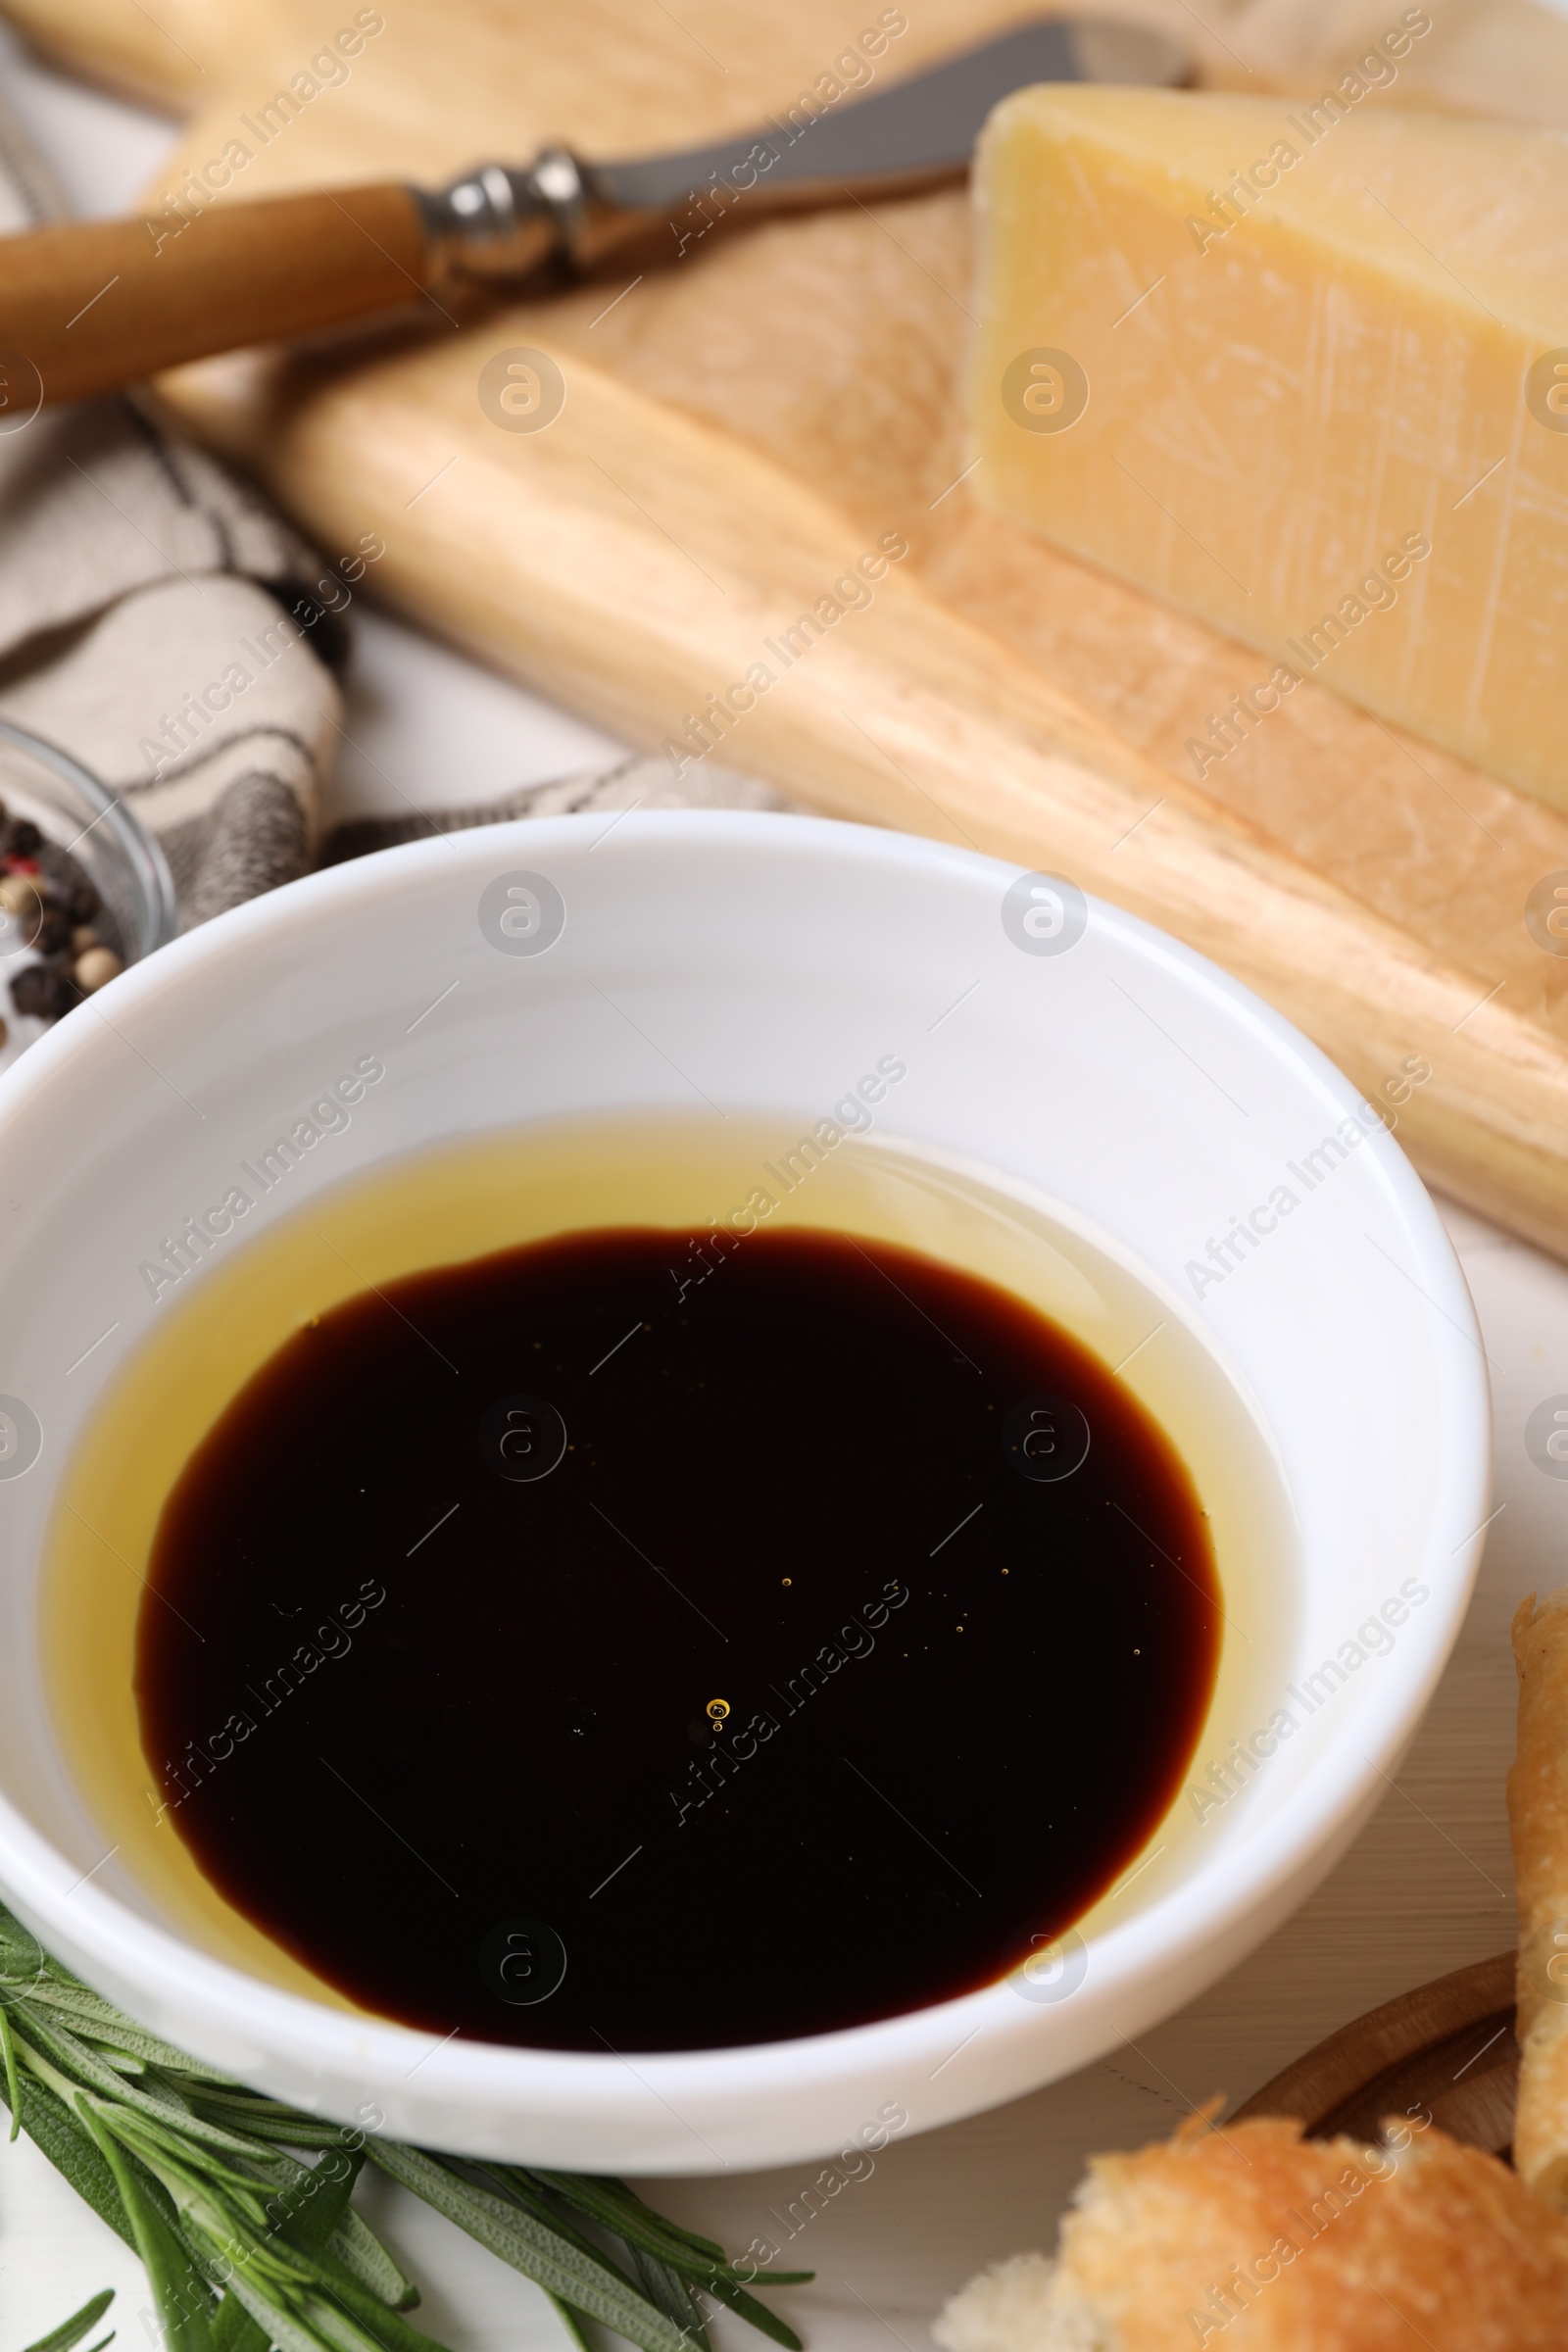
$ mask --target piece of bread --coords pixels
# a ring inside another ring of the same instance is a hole
[[[1509,1775],[1507,1792],[1514,1856],[1520,1934],[1517,2034],[1522,2051],[1513,2156],[1521,2177],[1558,2205],[1568,2206],[1568,1593],[1567,1590],[1549,1596],[1537,1608],[1534,1594],[1522,1603],[1512,1623],[1512,1641],[1520,1682],[1517,1757]]]
[[[1058,2259],[1023,2255],[973,2280],[948,2305],[932,2333],[944,2352],[1183,2352],[1205,2345],[1231,2352],[1563,2352],[1568,2343],[1568,2222],[1495,2159],[1451,2140],[1417,2113],[1387,2126],[1386,2144],[1370,2147],[1348,2139],[1303,2140],[1297,2123],[1260,2118],[1218,2131],[1197,2118],[1166,2143],[1096,2158],[1061,2228]]]

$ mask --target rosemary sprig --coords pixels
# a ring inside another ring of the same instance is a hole
[[[543,2288],[555,2303],[572,2342],[586,2350],[585,2320],[603,2323],[644,2352],[710,2352],[701,2295],[747,2320],[788,2352],[802,2352],[798,2335],[748,2291],[755,2274],[728,2262],[721,2247],[657,2215],[623,2181],[523,2167],[470,2163],[327,2124],[234,2082],[141,2029],[74,1977],[0,1904],[0,2095],[12,2114],[11,2138],[24,2129],[85,2200],[143,2260],[169,2352],[441,2352],[400,2315],[417,2303],[417,2291],[349,2200],[367,2159]],[[69,2352],[107,2307],[101,2295],[31,2352]],[[813,2275],[769,2273],[769,2284],[794,2284]],[[605,2239],[618,2240],[625,2259],[605,2251]]]

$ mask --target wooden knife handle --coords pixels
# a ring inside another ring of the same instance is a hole
[[[388,183],[217,206],[180,224],[172,217],[54,224],[0,242],[0,407],[30,407],[50,403],[108,391],[164,368],[244,345],[266,342],[397,305],[427,289],[437,264],[414,189]]]

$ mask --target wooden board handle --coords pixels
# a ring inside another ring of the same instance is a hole
[[[6,408],[56,402],[107,391],[170,366],[246,345],[271,341],[403,303],[428,286],[434,264],[416,196],[407,185],[388,183],[217,206],[182,223],[171,214],[134,220],[58,224],[0,241],[0,365]]]

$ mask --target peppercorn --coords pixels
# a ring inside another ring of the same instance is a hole
[[[76,858],[28,820],[8,813],[0,802],[0,952],[8,963],[23,950],[34,949],[41,960],[0,971],[0,1004],[4,1004],[4,983],[9,980],[11,1004],[17,1013],[44,1021],[56,1020],[122,970],[114,917],[104,915],[100,893]]]
[[[95,945],[79,956],[74,967],[74,982],[84,993],[91,994],[119,975],[123,967],[119,956],[107,947]]]
[[[39,962],[25,965],[11,978],[10,989],[14,1008],[18,1014],[47,1020],[59,1019],[81,1000],[79,992],[69,971],[57,965]]]
[[[34,944],[43,913],[43,904],[36,887],[26,876],[6,874],[0,881],[0,930],[5,934],[5,952],[9,954]]]

